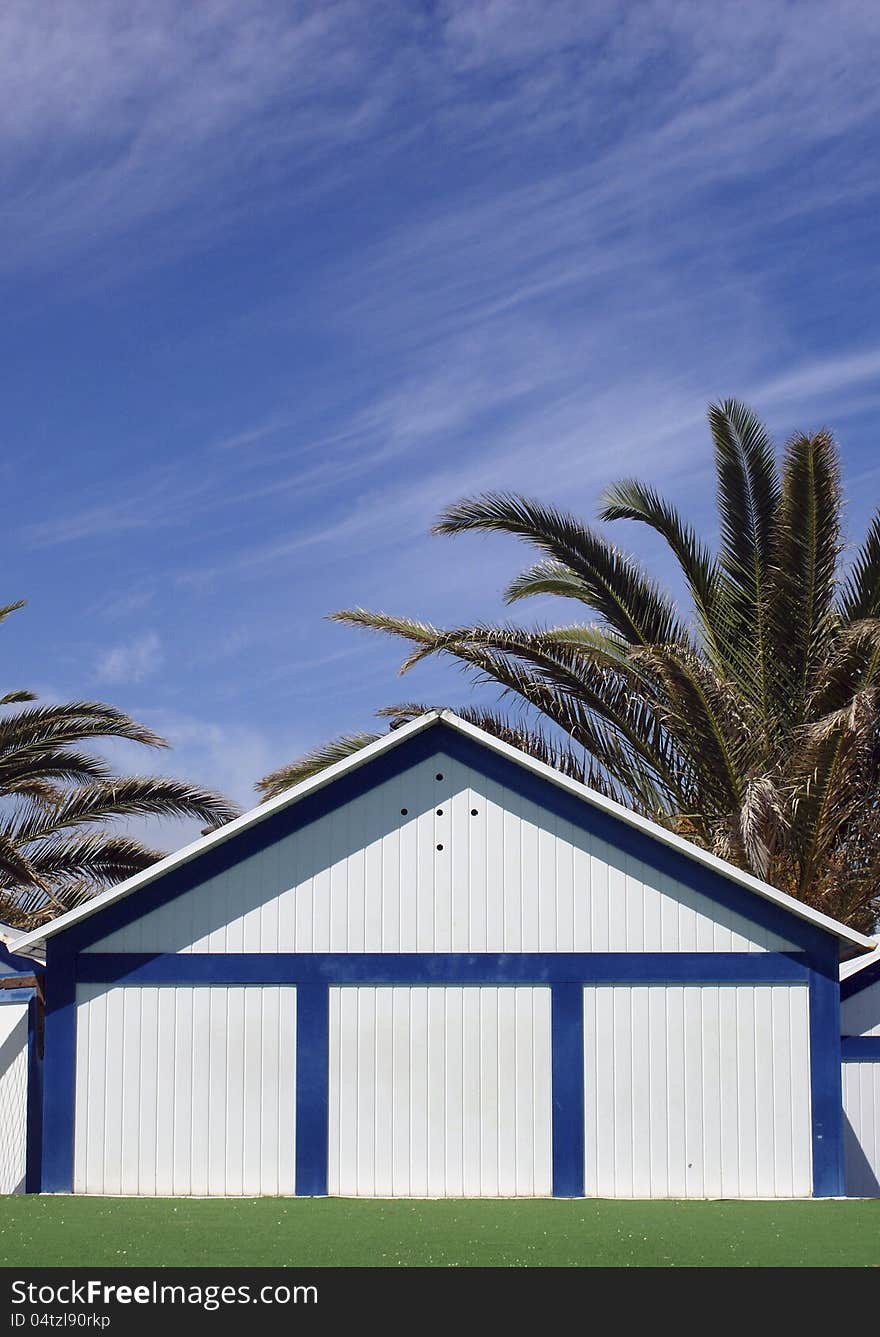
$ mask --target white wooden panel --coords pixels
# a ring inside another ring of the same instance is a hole
[[[248,986],[151,987],[80,985],[77,992],[76,1106],[74,1187],[76,1192],[143,1196],[292,1194],[294,1190],[296,992],[294,987]]]
[[[880,1197],[880,1061],[845,1061],[842,1066],[843,1087],[846,1191],[849,1197]]]
[[[585,1058],[585,1190],[588,1197],[790,1197],[811,1195],[811,1152],[808,996],[807,986],[605,985],[584,988]]]
[[[26,1168],[28,1054],[28,1003],[7,1003],[0,1006],[0,1195],[24,1192]]]
[[[878,981],[841,1002],[841,1031],[842,1035],[861,1036],[880,1036],[880,981]]]
[[[550,1195],[552,1187],[551,1110],[550,991],[547,987],[393,987],[333,987],[330,994],[329,1193],[340,1196],[477,1197]]]
[[[104,938],[89,951],[300,952],[374,952],[771,951],[791,949],[795,945],[658,872],[440,753],[198,886]]]

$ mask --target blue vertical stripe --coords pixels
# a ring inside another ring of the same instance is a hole
[[[583,984],[568,982],[551,985],[552,1077],[552,1164],[554,1197],[581,1197],[584,1192],[584,1065]]]
[[[329,987],[322,982],[297,985],[296,1016],[296,1168],[295,1192],[299,1196],[324,1196],[327,1192],[328,1148],[329,1012]]]
[[[47,963],[45,977],[46,1001],[42,1133],[42,1172],[41,1189],[45,1192],[71,1192],[73,1187],[75,1092],[76,1006],[75,958],[59,950],[53,939],[47,945]]]
[[[830,950],[810,971],[809,990],[810,1058],[811,1082],[813,1177],[813,1197],[843,1196],[845,1191],[840,1020],[840,992],[836,951]]]
[[[26,1159],[25,1191],[29,1193],[39,1192],[41,1185],[42,1135],[42,1072],[41,1035],[42,1021],[40,1000],[36,992],[31,999],[28,1008],[27,1092]]]

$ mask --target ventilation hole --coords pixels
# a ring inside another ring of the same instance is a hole
[[[472,808],[471,811],[471,816],[475,816],[478,815],[478,811],[476,808]]]
[[[436,815],[438,816],[442,816],[443,814],[443,809],[439,807],[436,811]]]
[[[436,781],[442,781],[444,777],[442,773],[437,773],[435,777]]]
[[[444,847],[442,843],[438,843],[436,847],[438,851],[442,851]]]
[[[408,815],[408,808],[404,807],[400,809],[401,815],[405,815],[404,816]]]

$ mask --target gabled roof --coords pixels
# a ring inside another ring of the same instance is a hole
[[[880,961],[880,938],[869,939],[874,949],[867,954],[846,961],[841,964],[840,975],[842,980],[860,972],[872,965]]]
[[[880,939],[872,939],[874,950],[865,955],[843,962],[840,969],[841,987],[841,999],[844,1000],[862,991],[880,980]]]
[[[37,930],[15,939],[14,951],[28,951],[79,922],[93,916],[185,864],[310,795],[371,762],[375,758],[402,746],[407,740],[441,723],[602,811],[649,836],[717,874],[836,937],[844,958],[872,950],[876,942],[763,882],[649,820],[629,810],[445,710],[429,712],[308,779],[79,906]]]

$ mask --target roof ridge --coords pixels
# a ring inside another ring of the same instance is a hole
[[[332,765],[161,860],[47,924],[15,940],[15,950],[30,949],[136,891],[209,850],[323,788],[429,728],[441,723],[472,739],[589,804],[612,815],[693,860],[830,933],[849,947],[848,956],[858,952],[870,953],[876,942],[660,826],[466,721],[447,709],[435,709],[415,718]]]

